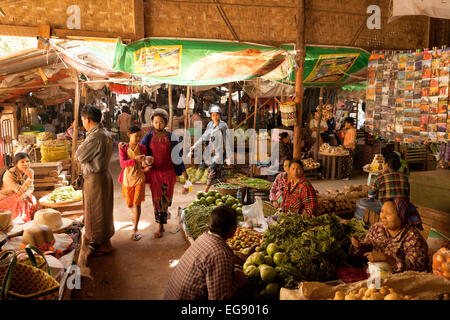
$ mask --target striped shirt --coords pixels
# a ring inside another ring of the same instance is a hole
[[[238,286],[233,284],[233,274],[235,258],[232,250],[220,236],[207,232],[199,237],[187,250],[180,259],[171,276],[164,294],[164,299],[169,300],[219,300],[230,299],[237,290]]]
[[[408,180],[406,176],[399,172],[388,172],[382,174],[376,179],[371,188],[371,191],[375,193],[375,198],[382,202],[388,199],[398,197],[404,197],[409,199],[410,191],[410,186]]]
[[[286,172],[283,172],[278,174],[274,182],[270,191],[269,200],[272,201],[278,201],[280,197],[281,197],[283,192],[286,187],[288,181]]]
[[[308,180],[304,177],[302,177],[299,182],[292,186],[293,185],[289,182],[283,193],[283,200],[281,206],[284,212],[289,212],[303,214],[316,215],[318,204],[316,192],[314,188]]]

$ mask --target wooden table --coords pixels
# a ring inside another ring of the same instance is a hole
[[[324,179],[328,179],[335,180],[340,178],[342,173],[342,162],[343,158],[348,156],[349,155],[331,154],[320,153],[318,154],[322,156],[322,176]]]
[[[373,175],[374,176],[376,177],[382,173],[381,171],[379,172],[375,172],[371,171],[368,169],[368,165],[367,165],[363,167],[363,170],[364,172],[369,174],[367,182],[367,186],[370,186],[371,185],[371,181]]]

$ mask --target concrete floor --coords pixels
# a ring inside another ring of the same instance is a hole
[[[179,206],[184,207],[191,203],[197,192],[204,189],[205,185],[194,185],[193,192],[186,195],[181,195],[182,185],[177,183],[171,211],[172,217],[168,222],[164,236],[158,239],[153,238],[153,234],[156,230],[151,199],[150,190],[146,188],[146,199],[142,207],[142,213],[139,226],[140,232],[143,237],[140,241],[135,242],[130,239],[132,227],[130,212],[122,198],[121,187],[117,180],[121,170],[117,152],[115,152],[111,161],[110,169],[114,180],[114,204],[115,234],[111,240],[115,250],[110,254],[103,257],[89,258],[88,263],[93,279],[82,278],[81,289],[72,291],[72,299],[89,299],[112,300],[117,299],[130,300],[155,300],[162,299],[166,285],[173,269],[170,265],[172,261],[179,259],[188,247],[182,231],[178,229],[178,223],[177,210]],[[365,184],[367,179],[367,175],[358,177],[349,181],[330,181],[320,180],[311,182],[318,191],[322,192],[331,187],[340,190],[346,185]]]

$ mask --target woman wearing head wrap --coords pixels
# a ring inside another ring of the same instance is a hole
[[[152,123],[154,129],[144,136],[141,142],[146,148],[147,152],[147,156],[153,156],[154,160],[152,167],[146,174],[146,182],[150,183],[156,223],[159,223],[159,228],[155,235],[156,238],[160,238],[163,234],[164,230],[164,224],[167,224],[168,214],[168,209],[172,203],[173,194],[177,176],[183,175],[186,180],[189,180],[182,160],[181,150],[179,154],[179,159],[172,159],[172,149],[179,144],[178,139],[171,138],[173,134],[165,129],[168,122],[168,113],[163,109],[157,108],[152,115]]]
[[[415,207],[409,202],[407,198],[393,198],[385,201],[381,210],[380,217],[381,221],[371,226],[363,242],[352,236],[352,245],[350,249],[350,254],[357,256],[364,256],[371,262],[386,262],[392,266],[393,272],[416,271],[423,272],[428,270],[428,247],[425,240],[417,229],[423,230],[421,219]]]

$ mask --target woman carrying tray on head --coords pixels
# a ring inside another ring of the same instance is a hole
[[[37,209],[37,203],[36,199],[32,194],[34,188],[33,187],[34,172],[30,167],[30,158],[28,154],[24,153],[17,153],[14,157],[13,162],[13,166],[7,169],[3,174],[0,180],[0,209],[10,210],[12,212],[12,216],[14,223],[24,223],[32,220],[34,214]]]

